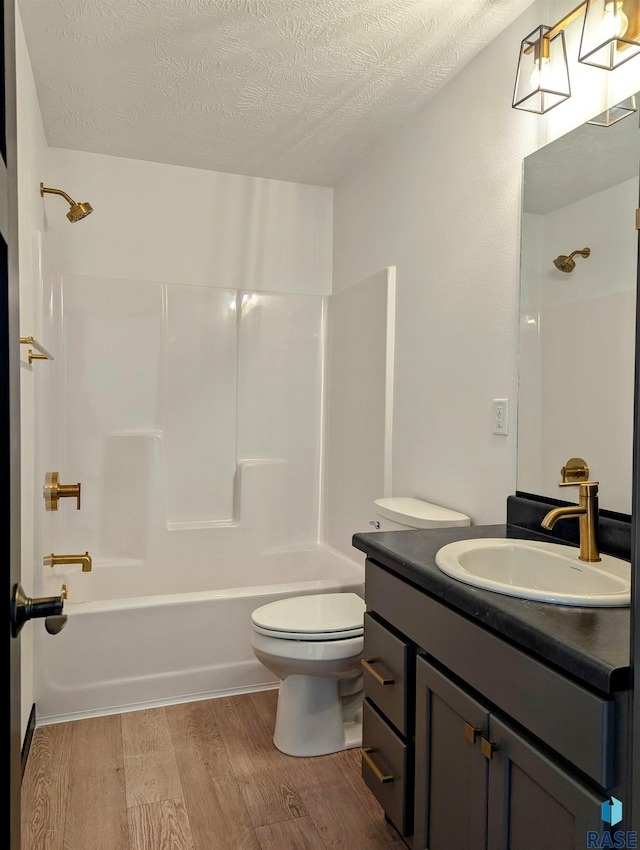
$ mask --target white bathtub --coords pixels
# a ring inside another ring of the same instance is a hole
[[[57,595],[64,583],[69,595],[63,607],[68,621],[59,635],[49,635],[42,624],[34,621],[37,659],[35,685],[37,722],[41,724],[263,688],[277,685],[272,674],[257,661],[250,646],[250,615],[256,607],[287,596],[348,590],[363,595],[364,565],[322,546],[261,556],[249,565],[227,570],[227,588],[196,590],[203,576],[189,576],[187,570],[155,568],[142,562],[94,562],[92,571],[84,574],[79,567],[57,567],[46,574],[45,595]],[[243,586],[238,586],[235,576],[243,576]],[[153,586],[155,595],[146,595]]]

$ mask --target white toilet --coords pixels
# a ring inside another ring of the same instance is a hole
[[[260,607],[252,613],[252,648],[258,660],[280,680],[274,737],[274,745],[285,754],[301,757],[322,755],[360,746],[362,738],[362,679],[360,663],[364,647],[364,600],[354,593],[342,592],[289,597]],[[388,498],[376,500],[376,529],[391,530],[470,525],[470,519],[462,514],[413,498]]]

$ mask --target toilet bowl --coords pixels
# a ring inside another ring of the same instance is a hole
[[[327,593],[285,599],[270,603],[255,610],[252,615],[252,648],[258,660],[280,679],[273,743],[281,752],[294,756],[313,756],[331,753],[361,745],[362,678],[360,664],[364,645],[363,630],[365,602],[354,593]]]
[[[291,597],[264,605],[253,612],[251,645],[256,658],[280,680],[273,743],[280,751],[291,756],[307,757],[328,754],[362,745],[362,686],[361,661],[364,649],[364,624],[365,602],[357,594],[344,592]],[[375,501],[378,530],[401,530],[470,525],[470,519],[465,515],[415,498],[388,498]]]

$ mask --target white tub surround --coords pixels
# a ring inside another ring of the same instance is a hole
[[[275,687],[277,680],[256,658],[251,647],[251,613],[259,606],[290,596],[345,591],[363,594],[363,566],[331,550],[319,546],[301,550],[267,554],[247,563],[228,564],[212,556],[208,569],[182,562],[172,569],[131,561],[94,563],[90,574],[75,567],[54,567],[46,577],[47,594],[58,594],[63,583],[69,595],[64,607],[68,620],[63,630],[53,638],[42,628],[34,629],[39,663],[36,679],[38,723],[49,723],[167,703],[219,696],[232,692]]]

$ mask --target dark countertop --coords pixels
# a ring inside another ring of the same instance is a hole
[[[476,588],[447,576],[434,564],[437,549],[456,540],[485,537],[540,540],[548,541],[550,537],[507,524],[439,529],[358,533],[353,536],[353,546],[399,577],[408,581],[458,612],[467,616],[585,685],[606,694],[629,688],[630,609],[566,606],[526,600]]]

